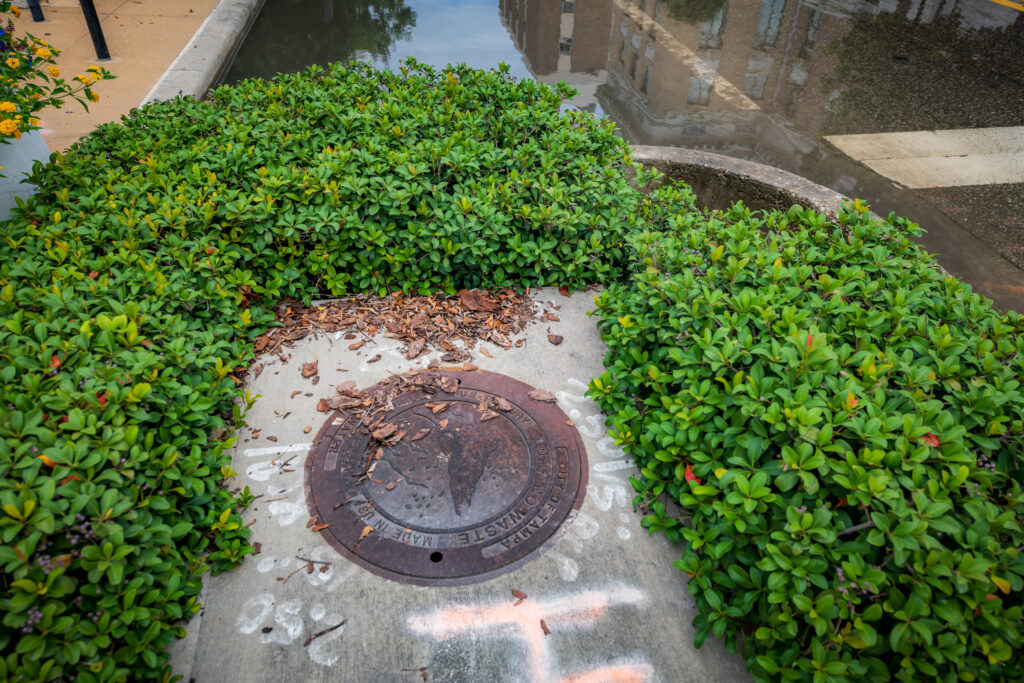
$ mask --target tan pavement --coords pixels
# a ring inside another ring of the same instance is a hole
[[[99,103],[90,103],[88,112],[70,98],[61,109],[45,109],[38,115],[42,122],[44,138],[51,151],[63,150],[102,123],[117,120],[142,101],[217,4],[219,0],[94,0],[112,60],[98,62],[81,8],[76,0],[54,0],[40,3],[46,18],[44,23],[33,22],[29,10],[22,10],[22,17],[15,22],[17,31],[31,33],[63,51],[57,61],[64,78],[71,78],[84,72],[90,64],[102,65],[116,75],[116,79],[98,83],[95,89],[100,97]]]

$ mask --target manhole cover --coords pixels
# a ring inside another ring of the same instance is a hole
[[[379,425],[393,425],[406,436],[379,451],[357,415],[345,410],[334,413],[323,427],[306,462],[307,500],[326,540],[341,553],[371,571],[388,578],[421,585],[470,583],[480,581],[524,563],[555,534],[563,521],[581,504],[587,477],[586,456],[578,433],[557,405],[529,398],[531,386],[495,373],[451,371],[437,374],[460,380],[454,392],[417,390],[399,395]]]

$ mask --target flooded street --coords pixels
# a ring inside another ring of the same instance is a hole
[[[301,3],[268,0],[225,80],[299,70],[309,64],[359,58],[392,68],[408,55],[435,65],[460,62],[487,69],[505,60],[513,75],[553,83],[564,80],[579,91],[572,105],[614,119],[621,135],[632,143],[688,147],[751,160],[785,169],[843,193],[867,200],[877,212],[906,214],[930,231],[922,241],[947,269],[969,281],[1004,309],[1024,310],[1024,4],[1015,0],[556,0],[315,0]]]

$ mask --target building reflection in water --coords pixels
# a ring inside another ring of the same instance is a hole
[[[669,0],[499,0],[501,18],[534,78],[549,84],[564,80],[580,92],[571,104],[594,113],[611,115],[624,137],[632,143],[691,147],[772,164],[801,174],[845,192],[864,190],[854,166],[828,154],[818,138],[830,130],[841,91],[830,82],[838,64],[836,50],[828,48],[851,30],[851,17],[887,13],[906,17],[914,26],[952,17],[965,29],[998,29],[1014,24],[1019,12],[982,0]]]

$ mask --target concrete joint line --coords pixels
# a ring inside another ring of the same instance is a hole
[[[247,33],[266,0],[221,0],[156,84],[141,102],[140,106],[154,101],[170,99],[180,94],[201,98],[216,81],[233,57],[238,46]]]

